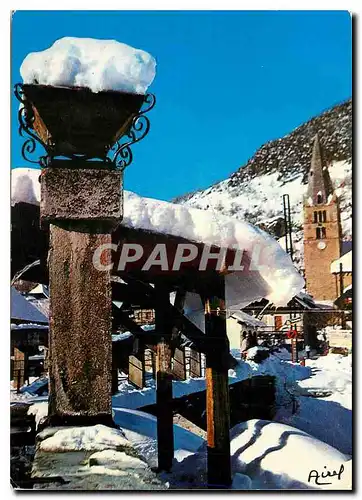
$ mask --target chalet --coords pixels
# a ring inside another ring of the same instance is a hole
[[[46,348],[48,345],[48,320],[46,316],[20,293],[13,287],[11,287],[11,349],[10,353],[11,363],[11,377],[15,382],[16,386],[20,387],[30,375],[40,375],[44,370],[44,352],[39,352],[39,347]]]

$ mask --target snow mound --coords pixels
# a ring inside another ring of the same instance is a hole
[[[93,453],[89,458],[89,465],[92,466],[96,465],[103,466],[110,468],[115,468],[119,469],[121,465],[121,468],[126,468],[135,470],[138,469],[148,469],[148,464],[138,458],[126,454],[126,453],[108,449]]]
[[[271,490],[289,489],[346,490],[352,488],[352,462],[348,457],[332,447],[293,427],[269,421],[255,419],[239,424],[230,430],[231,446],[231,460],[233,479],[232,489]],[[173,475],[170,481],[172,485],[187,487],[191,485],[195,487],[204,487],[207,480],[207,446],[205,442],[195,454],[186,458],[173,468]],[[331,477],[324,479],[321,475],[322,471],[327,478],[326,470],[330,471]],[[315,475],[312,471],[319,472],[319,482],[315,482]],[[317,483],[327,482],[331,484],[319,484]]]
[[[247,359],[253,361],[257,363],[261,362],[269,356],[269,349],[264,347],[258,346],[254,346],[256,347],[249,348],[247,352]]]
[[[122,224],[128,227],[184,238],[190,241],[199,242],[209,246],[214,245],[220,248],[237,249],[246,253],[251,261],[249,269],[232,272],[226,276],[226,299],[227,307],[241,308],[254,301],[265,297],[276,305],[284,305],[304,287],[304,280],[297,272],[290,258],[282,249],[276,240],[262,230],[247,223],[227,216],[172,203],[142,197],[130,192],[124,192],[124,203],[125,211]]]
[[[252,480],[256,480],[265,487],[274,482],[274,487],[287,488],[306,488],[329,489],[346,489],[351,488],[351,466],[346,464],[350,458],[334,448],[298,429],[287,425],[263,420],[252,420],[239,424],[231,430],[231,452],[234,467],[240,472],[249,476]],[[345,466],[339,481],[336,476],[326,479],[320,479],[319,483],[330,482],[331,484],[316,484],[314,477],[309,479],[311,470],[315,470],[320,474],[327,471],[340,470],[341,465]]]
[[[95,426],[85,427],[71,427],[58,430],[51,436],[44,439],[39,446],[42,451],[51,452],[85,451],[102,451],[106,449],[110,449],[129,448],[131,445],[120,430],[110,428],[100,424]],[[42,438],[42,433],[37,437]]]
[[[236,473],[233,478],[231,489],[240,490],[250,490],[252,486],[252,483],[250,478],[244,474]]]
[[[156,61],[150,54],[115,40],[100,40],[88,38],[81,38],[65,37],[55,41],[51,47],[43,51],[28,54],[21,65],[20,72],[24,83],[58,86],[86,87],[95,92],[110,90],[130,92],[140,94],[145,94],[147,89],[154,79],[155,75]]]
[[[113,407],[115,423],[121,427],[126,437],[131,443],[134,450],[147,461],[148,465],[157,467],[157,418],[154,416],[141,411],[124,408]],[[174,425],[174,458],[177,462],[181,462],[184,458],[193,454],[200,448],[204,441],[201,437],[177,425]]]

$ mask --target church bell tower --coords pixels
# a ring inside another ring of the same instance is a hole
[[[304,256],[306,288],[316,301],[334,301],[337,297],[335,277],[330,272],[330,263],[341,256],[341,231],[339,202],[332,185],[327,166],[324,162],[318,135],[314,138],[311,166],[309,174],[307,195],[304,201]]]

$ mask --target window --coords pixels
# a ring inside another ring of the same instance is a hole
[[[323,200],[322,194],[317,194],[317,203],[320,204],[324,201]]]
[[[317,227],[316,230],[316,239],[325,239],[326,237],[326,228],[324,227]]]
[[[280,315],[274,317],[274,322],[275,330],[277,331],[281,329],[283,325],[283,321],[282,316],[278,316]]]
[[[324,210],[322,211],[314,211],[313,216],[314,220],[313,218],[314,223],[322,223],[326,222],[326,211]]]

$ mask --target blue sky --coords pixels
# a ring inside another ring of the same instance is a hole
[[[142,195],[168,200],[177,195],[210,185],[225,178],[245,163],[263,143],[282,136],[313,116],[351,96],[352,77],[351,72],[351,18],[347,12],[289,11],[182,12],[82,11],[19,11],[14,14],[12,25],[12,84],[21,81],[19,70],[22,61],[29,52],[42,50],[50,46],[56,39],[67,36],[115,39],[150,52],[157,59],[157,75],[149,90],[156,94],[158,104],[149,114],[152,129],[143,141],[133,146],[134,160],[125,173],[125,187]],[[18,103],[13,97],[12,146],[12,167],[31,166],[20,157],[21,142],[18,136],[16,114]]]

